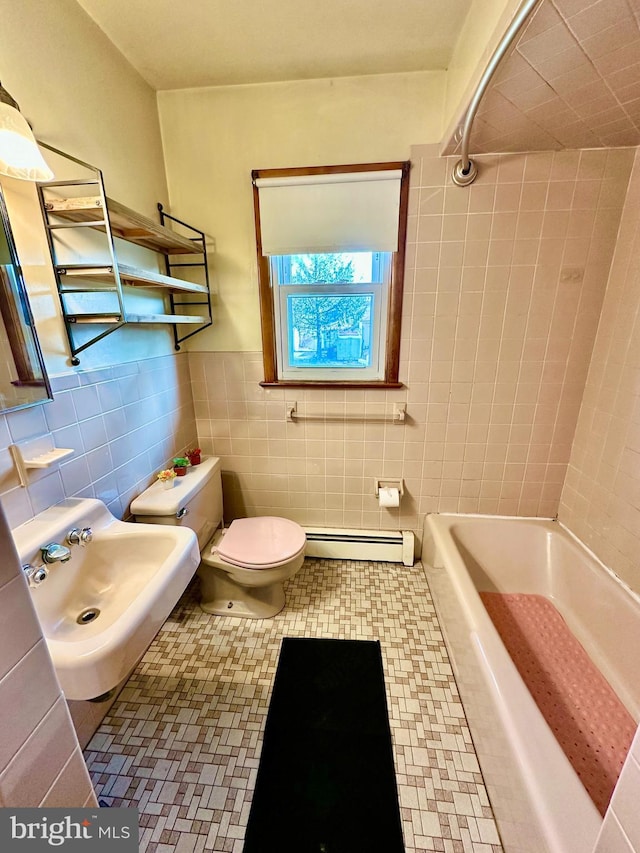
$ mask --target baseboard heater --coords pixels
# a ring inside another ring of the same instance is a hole
[[[412,566],[414,562],[414,534],[410,531],[382,531],[313,527],[306,527],[307,544],[306,556],[341,559],[385,561],[402,563],[406,566]]]

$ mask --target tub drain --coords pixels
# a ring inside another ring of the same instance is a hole
[[[86,608],[85,610],[81,611],[76,620],[77,623],[82,625],[87,624],[95,620],[99,616],[100,612],[99,608]]]

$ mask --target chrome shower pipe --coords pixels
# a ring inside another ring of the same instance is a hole
[[[478,171],[476,164],[469,158],[469,146],[472,127],[480,103],[499,64],[509,49],[525,23],[541,0],[525,0],[519,8],[510,25],[493,53],[481,78],[467,110],[462,126],[461,141],[461,158],[454,167],[452,174],[452,179],[455,184],[462,187],[470,185],[477,177]]]

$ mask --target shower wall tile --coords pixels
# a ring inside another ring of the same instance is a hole
[[[557,512],[633,158],[630,150],[553,152],[478,157],[479,177],[469,189],[455,187],[449,178],[455,158],[439,158],[436,145],[413,148],[401,353],[401,390],[261,389],[262,353],[189,353],[199,445],[223,458],[226,517],[278,512],[306,524],[419,530],[426,511],[453,511],[553,516]],[[376,478],[404,478],[405,494],[399,509],[380,509],[373,492]],[[396,402],[406,403],[408,418],[404,425],[372,423],[369,416],[391,415]],[[308,420],[286,423],[286,408],[294,402]],[[344,416],[345,422],[324,421],[325,416]]]
[[[636,154],[601,316],[560,507],[559,518],[636,592],[640,592],[640,568],[637,560],[640,547],[640,176],[640,155]]]
[[[155,472],[169,463],[171,458],[196,443],[195,420],[187,356],[182,354],[146,360],[51,378],[55,401],[23,411],[0,416],[0,499],[12,528],[53,504],[70,497],[95,497],[104,501],[117,517],[126,517],[131,500],[152,482]],[[29,487],[21,487],[8,450],[9,443],[40,435],[51,431],[57,447],[73,448],[75,454],[57,468],[31,472]]]

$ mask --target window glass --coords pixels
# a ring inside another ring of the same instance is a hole
[[[334,376],[380,379],[383,375],[385,347],[383,325],[380,320],[386,302],[387,280],[385,273],[390,267],[390,253],[371,252],[343,253],[272,256],[272,276],[277,287],[276,322],[278,331],[279,355],[283,378],[313,378],[330,370]]]

